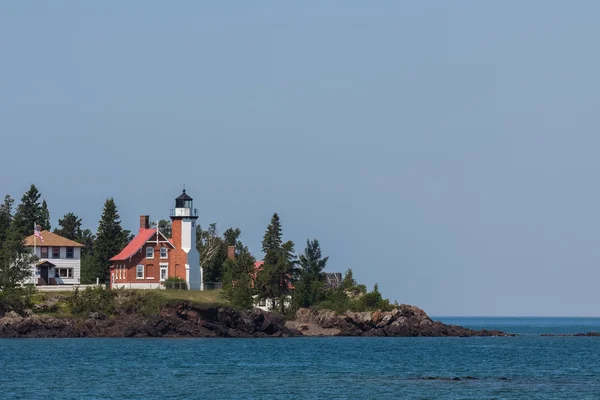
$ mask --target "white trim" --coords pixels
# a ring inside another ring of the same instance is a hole
[[[145,271],[145,266],[141,264],[137,264],[139,265],[136,265],[136,279],[144,279]],[[140,278],[139,273],[139,267],[143,267],[141,269],[142,275]]]
[[[168,263],[160,263],[159,268],[159,278],[161,282],[166,281],[164,280],[168,279]],[[165,271],[165,276],[163,279],[163,271]]]

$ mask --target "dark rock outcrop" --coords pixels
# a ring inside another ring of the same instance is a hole
[[[66,317],[60,318],[43,315],[33,315],[24,317],[12,312],[5,314],[0,320],[0,338],[39,338],[88,337],[281,337],[301,335],[301,333],[285,327],[283,319],[277,315],[256,309],[248,312],[239,311],[226,307],[197,307],[187,304],[180,305],[163,309],[159,315],[145,316],[134,314],[109,318],[100,313],[90,313],[87,318]]]
[[[425,312],[417,307],[403,304],[388,312],[347,312],[341,315],[327,310],[316,311],[307,309],[301,309],[297,312],[295,321],[290,321],[285,325],[291,329],[296,329],[306,336],[386,336],[407,337],[424,336],[431,337],[454,336],[466,337],[473,336],[515,336],[496,330],[474,330],[457,326],[444,324],[440,322],[431,320]]]
[[[0,318],[0,338],[46,338],[83,337],[241,337],[341,336],[515,336],[498,331],[474,330],[432,321],[422,309],[408,305],[401,305],[390,312],[347,312],[340,315],[332,311],[301,309],[297,312],[295,320],[286,322],[282,316],[257,309],[246,311],[235,310],[229,307],[203,307],[185,303],[174,306],[166,307],[157,315],[149,316],[133,313],[110,318],[102,313],[94,312],[85,317],[56,317],[32,314],[23,316],[10,312]]]

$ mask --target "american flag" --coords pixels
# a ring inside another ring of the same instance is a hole
[[[40,225],[36,225],[34,228],[34,236],[38,238],[39,238],[40,242],[43,243],[44,243],[44,240],[40,230],[41,230],[41,226]]]

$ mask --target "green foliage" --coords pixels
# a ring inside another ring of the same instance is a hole
[[[345,274],[343,279],[342,284],[343,289],[348,290],[352,289],[353,288],[357,285],[357,283],[354,278],[352,269],[348,269]]]
[[[0,254],[0,290],[5,290],[17,287],[22,283],[30,279],[32,275],[31,265],[39,259],[32,254],[21,249],[5,247]]]
[[[263,238],[262,245],[262,250],[265,255],[265,263],[275,264],[277,260],[268,260],[267,257],[270,251],[276,251],[282,248],[282,229],[280,220],[278,214],[274,213]]]
[[[249,278],[248,274],[242,273],[237,281],[233,284],[231,288],[229,297],[231,302],[233,306],[243,309],[251,309],[253,306],[253,301],[250,276]]]
[[[90,229],[85,229],[81,232],[81,236],[75,241],[77,241],[85,246],[82,250],[82,254],[92,255],[93,253],[93,248],[96,237],[95,236]]]
[[[228,228],[223,234],[223,238],[225,246],[236,246],[236,244],[241,234],[241,230],[238,228]]]
[[[323,271],[328,261],[328,257],[323,258],[319,242],[316,238],[314,241],[307,240],[307,245],[304,252],[299,258],[299,266],[300,264],[299,274],[300,278],[295,284],[296,288],[293,295],[293,304],[295,309],[302,307],[309,307],[320,302],[325,301],[326,297]]]
[[[3,244],[6,240],[12,219],[12,209],[14,201],[10,195],[5,195],[4,203],[0,205],[0,252]]]
[[[33,296],[34,290],[30,284],[24,287],[14,287],[0,291],[0,316],[5,313],[11,311],[22,313],[27,309],[31,308],[33,304],[32,298]]]
[[[280,311],[283,315],[286,312],[285,307],[286,300],[292,293],[291,285],[297,274],[296,266],[297,262],[294,253],[294,244],[291,240],[283,243],[282,236],[282,227],[278,216],[275,212],[263,238],[262,247],[265,254],[262,270],[258,275],[257,283],[258,295],[259,299],[271,299],[274,303],[279,305]]]
[[[170,220],[162,220],[162,219],[158,221],[158,227],[160,232],[167,238],[171,238],[172,236],[172,221]],[[156,227],[156,222],[151,222],[151,227]]]
[[[187,284],[185,280],[177,277],[170,277],[163,281],[163,285],[164,285],[166,289],[177,290],[187,290]]]
[[[346,290],[342,287],[332,290],[326,291],[326,300],[316,304],[315,308],[320,309],[328,309],[340,313],[347,311],[359,312],[380,310],[385,311],[389,311],[394,308],[387,299],[383,299],[381,294],[378,289],[378,285],[376,284],[371,292],[362,293],[360,296],[355,297],[351,297],[347,294],[351,291]],[[357,285],[361,286],[365,285]]]
[[[40,200],[41,195],[35,185],[32,184],[30,188],[22,197],[21,202],[18,206],[11,225],[17,240],[21,240],[27,236],[33,234],[33,228],[35,223],[39,224],[42,220],[42,207],[39,200]]]
[[[141,290],[137,291],[131,290],[120,289],[112,291],[114,295],[114,308],[116,313],[120,315],[126,315],[139,314],[148,316],[158,314],[162,308],[164,306],[168,303],[157,290]]]
[[[61,228],[55,228],[53,232],[54,233],[71,240],[78,241],[82,238],[82,232],[81,228],[82,224],[82,220],[73,213],[66,213],[62,219],[59,218],[58,223]]]
[[[81,275],[80,279],[82,284],[95,284],[98,277],[102,282],[102,277],[105,271],[105,265],[94,255],[87,253],[82,254],[80,263],[81,267]]]
[[[101,286],[98,286],[93,288],[88,287],[81,292],[77,287],[68,299],[72,315],[86,315],[91,312],[100,312],[107,315],[115,314],[115,303],[114,299],[117,291],[112,291]]]
[[[209,224],[208,230],[203,230],[200,225],[197,225],[196,232],[196,242],[197,248],[200,254],[200,263],[204,270],[204,282],[218,282],[222,280],[222,266],[227,257],[227,248],[223,241],[223,239],[219,236],[216,223]]]
[[[50,219],[50,214],[47,205],[46,200],[43,200],[41,207],[40,218],[39,226],[40,225],[41,225],[43,230],[48,230],[49,232],[51,228]]]
[[[128,237],[129,231],[124,231],[121,225],[120,217],[118,213],[116,205],[113,198],[109,198],[105,203],[103,213],[99,225],[96,240],[94,244],[94,255],[98,263],[97,275],[103,283],[109,281],[109,276],[110,258],[116,255],[124,248],[128,241]]]

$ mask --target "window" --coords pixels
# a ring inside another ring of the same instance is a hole
[[[146,258],[154,258],[154,248],[152,247],[147,247],[146,250]]]
[[[48,258],[48,247],[44,247],[46,246],[42,247],[41,248],[41,258]]]
[[[168,259],[168,251],[166,247],[161,247],[160,252],[160,258],[166,259],[167,257]]]
[[[59,257],[60,259],[60,247],[52,247],[52,258],[58,259]]]
[[[260,299],[259,302],[259,306],[264,307],[266,306],[266,300],[264,299]]]
[[[55,277],[58,278],[73,278],[73,269],[71,268],[56,268],[55,271]]]
[[[74,248],[72,247],[66,247],[66,258],[74,258]]]
[[[160,266],[160,281],[163,281],[167,279],[168,277],[168,264],[164,263],[161,263]]]
[[[144,266],[142,265],[137,265],[136,270],[136,279],[144,279]]]

